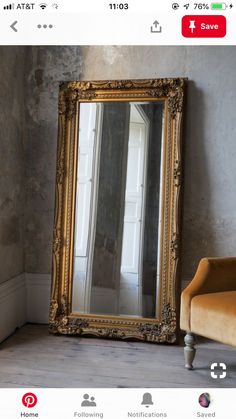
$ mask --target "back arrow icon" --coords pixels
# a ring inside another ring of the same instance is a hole
[[[16,32],[18,31],[15,26],[18,22],[16,21],[14,21],[10,26],[11,29]]]

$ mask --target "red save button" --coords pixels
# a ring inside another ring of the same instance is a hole
[[[189,38],[223,38],[226,34],[226,20],[225,16],[219,15],[187,15],[182,18],[182,36]]]

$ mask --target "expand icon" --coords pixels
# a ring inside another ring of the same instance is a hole
[[[217,378],[223,379],[225,378],[227,374],[226,370],[227,368],[225,364],[226,363],[219,363],[219,364],[215,362],[216,363],[212,363],[210,368],[211,370],[211,377],[215,379],[219,379]],[[217,373],[216,371],[217,368]]]

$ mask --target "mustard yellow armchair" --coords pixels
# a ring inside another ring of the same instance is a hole
[[[185,355],[185,366],[188,370],[193,368],[192,364],[195,356],[196,351],[194,346],[195,342],[194,333],[229,345],[236,346],[236,257],[230,257],[228,258],[205,258],[200,261],[197,271],[192,281],[182,292],[181,299],[180,328],[186,332],[184,353]]]

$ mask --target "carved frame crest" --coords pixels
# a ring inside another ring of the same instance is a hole
[[[60,84],[59,101],[58,149],[57,154],[55,207],[53,249],[51,300],[50,304],[49,327],[51,333],[78,335],[88,335],[108,338],[125,339],[135,338],[143,341],[172,343],[176,341],[177,330],[178,292],[180,253],[180,205],[182,170],[181,143],[181,130],[186,79],[182,78],[164,78],[166,79],[103,81],[78,81],[64,82]],[[152,319],[71,313],[72,301],[74,237],[75,225],[75,204],[78,144],[79,112],[80,102],[138,101],[155,101],[162,100],[165,105],[164,151],[162,197],[160,248],[161,252],[160,263],[160,282],[159,303],[160,309],[158,318]]]

